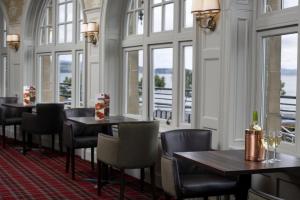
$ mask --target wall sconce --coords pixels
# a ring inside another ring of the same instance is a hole
[[[99,31],[98,24],[95,22],[91,22],[87,23],[83,23],[82,26],[82,31],[81,31],[86,39],[87,39],[89,43],[91,43],[95,45],[97,44]]]
[[[16,50],[17,52],[20,46],[20,36],[17,34],[10,34],[12,35],[7,35],[6,42],[7,40],[7,45],[11,48]]]
[[[193,0],[192,8],[192,12],[196,17],[196,19],[198,23],[201,28],[210,29],[208,30],[214,31],[216,28],[217,23],[216,21],[216,17],[220,12],[220,7],[219,0]]]

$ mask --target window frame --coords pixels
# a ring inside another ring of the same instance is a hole
[[[267,99],[267,80],[268,82],[267,74],[267,70],[264,63],[265,58],[264,57],[264,44],[263,42],[264,38],[273,36],[284,35],[294,33],[298,33],[298,51],[297,74],[297,79],[296,110],[296,114],[295,131],[299,130],[300,126],[300,86],[297,85],[300,83],[300,78],[299,49],[300,45],[299,28],[298,26],[294,26],[290,27],[285,27],[272,30],[263,31],[258,33],[257,36],[258,40],[257,41],[258,50],[256,55],[258,64],[258,74],[261,75],[257,77],[258,79],[257,89],[258,105],[261,115],[260,120],[263,128],[267,126],[265,121],[266,117],[266,109],[268,105]],[[284,142],[278,147],[279,151],[288,153],[299,154],[300,152],[300,134],[295,134],[295,143],[290,143]],[[264,89],[258,89],[262,87]]]

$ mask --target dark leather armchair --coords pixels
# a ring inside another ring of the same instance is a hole
[[[145,122],[123,123],[119,124],[119,136],[117,137],[108,136],[108,135],[99,134],[98,138],[97,155],[98,179],[98,195],[102,194],[101,193],[101,178],[102,180],[101,173],[102,164],[110,165],[111,166],[120,169],[121,175],[120,200],[124,199],[125,184],[124,171],[126,169],[135,169],[150,168],[150,172],[151,180],[152,187],[153,199],[155,198],[155,163],[157,158],[158,148],[158,139],[157,139],[159,128],[159,122],[155,121],[153,122]]]
[[[70,165],[70,159],[71,162],[72,179],[75,179],[75,149],[86,148],[91,148],[91,166],[94,171],[94,148],[97,147],[97,141],[98,133],[103,132],[103,127],[96,126],[94,127],[85,127],[81,125],[68,120],[69,117],[94,117],[95,109],[93,108],[73,108],[71,109],[64,110],[63,115],[64,122],[63,135],[63,143],[67,150],[66,161],[66,171],[68,174]]]
[[[16,138],[17,126],[21,124],[21,114],[17,109],[11,108],[4,106],[1,105],[5,103],[11,104],[15,104],[18,102],[18,98],[16,97],[0,97],[0,123],[2,126],[3,148],[4,146],[5,148],[6,140],[6,126],[10,126],[13,125],[14,127],[14,138],[16,142]]]
[[[23,154],[27,153],[26,152],[26,134],[32,135],[32,134],[41,136],[44,135],[51,135],[52,137],[52,151],[54,151],[55,134],[59,134],[59,144],[61,152],[62,150],[62,136],[61,131],[62,123],[61,114],[64,108],[64,104],[53,103],[49,103],[51,104],[37,104],[36,107],[36,113],[23,113],[22,120],[22,127],[21,125],[23,140]]]
[[[161,163],[162,185],[167,198],[174,197],[178,199],[202,197],[207,200],[209,196],[216,196],[234,194],[236,193],[237,184],[236,180],[220,176],[209,172],[191,162],[173,157],[173,152],[181,152],[204,151],[212,150],[211,145],[211,131],[207,130],[177,130],[166,132],[161,134],[161,138],[163,154],[161,159]]]

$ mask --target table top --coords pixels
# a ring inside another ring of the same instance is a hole
[[[95,118],[93,117],[73,117],[67,118],[71,121],[85,125],[116,125],[121,123],[130,122],[138,122],[138,120],[122,116],[108,116],[110,117],[103,119],[105,120],[95,120]]]
[[[290,155],[278,153],[278,158],[282,161],[273,163],[268,163],[249,161],[245,161],[244,156],[244,150],[229,150],[225,151],[213,151],[191,152],[182,152],[174,153],[177,158],[186,159],[190,160],[208,169],[224,175],[233,175],[252,174],[265,173],[280,172],[287,171],[295,169],[300,169],[300,158]],[[272,155],[272,152],[269,153]]]
[[[37,106],[33,105],[26,105],[19,103],[15,104],[6,103],[2,104],[3,106],[15,108],[33,108]]]

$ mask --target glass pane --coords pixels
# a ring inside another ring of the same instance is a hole
[[[61,3],[65,2],[65,0],[60,0],[57,2]]]
[[[137,33],[135,34],[142,35],[144,31],[144,12],[145,11],[141,10],[137,12],[136,11],[137,25]]]
[[[142,49],[137,51],[131,51],[127,53],[127,66],[128,70],[127,75],[128,84],[127,93],[127,113],[130,114],[138,115],[142,115],[142,109],[143,101],[142,97],[143,93],[142,94],[143,89],[142,85],[143,81],[143,53]]]
[[[129,13],[128,16],[128,35],[134,35],[136,32],[136,19],[134,13]]]
[[[43,45],[46,43],[45,30],[44,28],[41,28],[40,33],[40,44]]]
[[[129,6],[129,10],[134,10],[135,6],[135,0],[130,0]]]
[[[48,55],[43,55],[45,56],[40,56],[40,78],[39,76],[40,87],[39,92],[40,90],[40,101],[43,103],[49,102],[53,102],[54,100],[54,71],[52,68],[52,56]]]
[[[53,29],[51,28],[47,28],[48,34],[48,42],[47,40],[48,44],[51,44],[53,41]]]
[[[7,81],[6,76],[7,78],[7,58],[8,57],[4,56],[2,58],[2,66],[0,66],[0,76],[1,78],[0,83],[1,89],[0,87],[1,91],[0,89],[1,92],[0,95],[5,96],[6,96]]]
[[[59,76],[58,74],[59,80],[59,102],[61,102],[68,106],[71,106],[72,98],[72,55],[68,54],[64,55],[59,55],[58,58],[58,62]]]
[[[80,82],[79,87],[79,103],[80,105],[78,106],[83,107],[84,105],[84,96],[85,86],[84,82],[85,78],[84,71],[85,73],[84,66],[84,62],[83,55],[81,52],[79,55],[79,84]]]
[[[164,30],[169,31],[169,30],[173,30],[174,18],[174,4],[172,3],[173,4],[169,4],[165,5],[165,13]]]
[[[73,3],[68,3],[67,6],[67,22],[71,22],[73,19]]]
[[[52,13],[52,7],[48,7],[47,10],[47,25],[52,25],[52,16],[53,18]]]
[[[265,0],[264,3],[264,11],[265,13],[275,11],[284,9],[292,7],[298,6],[298,0]]]
[[[58,43],[64,43],[65,41],[65,25],[59,25],[58,30]]]
[[[161,32],[162,30],[162,6],[157,6],[159,7],[154,7],[153,10],[153,18],[152,16],[153,22],[152,20],[153,28],[153,32]]]
[[[144,4],[144,0],[137,0],[137,8],[141,8]]]
[[[192,46],[185,46],[183,50],[184,54],[184,72],[185,76],[184,85],[184,109],[184,115],[182,119],[184,123],[191,123],[192,115],[192,84],[193,64],[193,50]]]
[[[153,0],[153,4],[163,3],[162,2],[162,0]]]
[[[73,36],[72,38],[73,34],[72,29],[73,24],[67,24],[67,26],[66,24],[67,30],[66,35],[67,33],[66,37],[66,41],[67,43],[71,43],[72,41]]]
[[[173,48],[162,48],[160,49],[154,49],[153,52],[153,89],[154,89],[153,94],[153,116],[160,119],[171,120],[172,114],[172,85],[173,63]]]
[[[267,79],[266,111],[267,121],[267,126],[269,130],[280,130],[283,136],[283,141],[291,143],[295,143],[295,131],[296,113],[297,79],[297,59],[298,49],[297,45],[298,41],[298,34],[290,34],[268,37],[264,38],[265,64]]]
[[[183,12],[185,12],[184,21],[184,27],[187,28],[193,27],[193,14],[191,13],[192,9],[192,0],[185,0],[185,4],[184,7],[185,11]]]
[[[61,23],[65,22],[65,16],[66,12],[65,8],[65,4],[61,4],[63,5],[59,5],[59,23]]]

